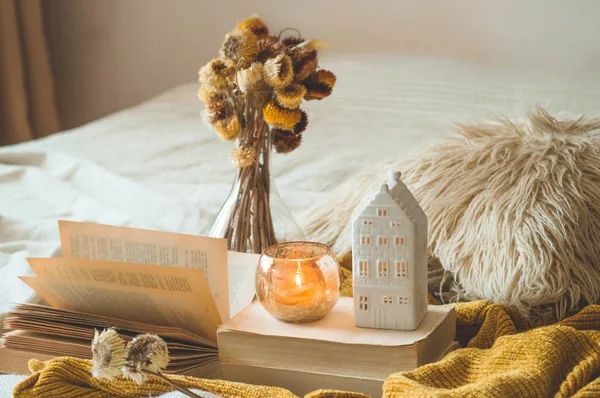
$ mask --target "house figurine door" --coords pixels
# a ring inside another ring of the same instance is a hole
[[[385,328],[385,312],[381,305],[375,305],[374,308],[373,314],[374,318],[374,322],[375,328]]]

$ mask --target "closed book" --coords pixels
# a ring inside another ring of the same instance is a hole
[[[453,307],[430,306],[424,319],[416,330],[406,331],[362,328],[355,326],[353,314],[353,298],[340,298],[333,310],[324,318],[316,322],[301,324],[285,323],[272,318],[259,303],[253,303],[219,328],[217,333],[220,361],[222,366],[223,378],[235,381],[252,382],[252,371],[257,372],[255,376],[262,383],[282,386],[298,394],[298,386],[290,384],[287,380],[294,379],[291,372],[298,372],[298,378],[309,378],[317,381],[310,388],[327,388],[331,385],[343,384],[344,380],[360,379],[363,385],[380,385],[386,377],[393,373],[412,369],[437,360],[454,346],[456,317]],[[327,377],[340,381],[319,384],[318,379]],[[269,373],[273,379],[269,383]]]

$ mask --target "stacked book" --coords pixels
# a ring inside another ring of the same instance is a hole
[[[304,324],[294,324],[281,322],[273,318],[257,303],[253,303],[219,328],[217,333],[222,374],[224,379],[255,384],[266,384],[285,388],[300,396],[317,389],[331,389],[362,392],[372,396],[381,396],[383,383],[386,377],[395,372],[410,370],[422,365],[436,361],[459,344],[454,341],[456,316],[452,307],[429,306],[427,314],[417,330],[405,331],[359,328],[355,326],[352,308],[354,301],[350,298],[340,298],[333,311],[320,321]]]

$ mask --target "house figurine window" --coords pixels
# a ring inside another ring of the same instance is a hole
[[[368,310],[368,297],[366,296],[361,296],[363,295],[359,296],[359,310],[366,311]]]
[[[388,215],[388,209],[380,208],[378,208],[377,211],[377,216],[380,217],[387,217]]]
[[[396,278],[407,278],[408,276],[408,269],[407,262],[403,260],[400,260],[395,262],[396,274]]]
[[[405,296],[400,296],[399,298],[398,296],[398,301],[399,305],[409,305],[409,297]]]
[[[378,277],[381,278],[388,277],[388,262],[385,260],[378,260],[377,264],[378,266]]]
[[[403,237],[396,236],[395,239],[395,246],[404,246],[405,244],[405,238]]]
[[[402,227],[402,223],[398,221],[391,221],[390,223],[390,227]]]
[[[359,259],[359,277],[368,277],[368,260],[364,259]]]
[[[364,245],[371,245],[371,237],[366,235],[362,235],[364,236],[361,236],[361,244]]]
[[[389,296],[385,295],[383,297],[383,304],[393,304],[393,296]]]
[[[387,246],[388,244],[388,237],[383,236],[379,236],[378,239],[378,245],[381,246]]]
[[[373,226],[373,221],[369,220],[363,220],[362,223],[363,226]]]

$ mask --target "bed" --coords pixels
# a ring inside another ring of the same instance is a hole
[[[0,148],[0,319],[12,302],[35,301],[37,296],[16,277],[30,274],[25,257],[59,256],[58,218],[198,234],[203,233],[229,191],[235,170],[228,157],[231,146],[221,141],[200,118],[201,105],[196,97],[197,83],[190,83],[173,89],[151,100],[75,129],[30,142]],[[339,75],[333,95],[321,103],[314,101],[305,106],[310,121],[302,146],[291,154],[275,156],[273,168],[279,192],[300,223],[305,212],[346,178],[385,159],[403,157],[451,132],[453,124],[474,121],[494,115],[516,117],[538,104],[555,111],[582,112],[597,116],[600,108],[600,80],[598,74],[563,77],[532,71],[501,69],[441,59],[414,58],[382,55],[348,55],[322,58],[321,65]],[[22,376],[0,376],[0,396],[10,396],[10,390]]]

